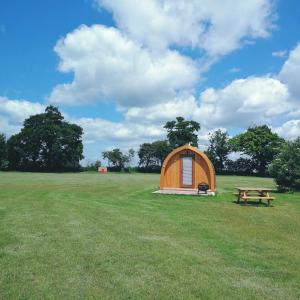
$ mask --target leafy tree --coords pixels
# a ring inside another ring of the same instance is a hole
[[[154,157],[156,161],[157,165],[161,166],[164,160],[171,150],[169,143],[165,140],[157,140],[159,141],[154,141],[152,144],[154,151]]]
[[[49,106],[45,109],[45,113],[38,114],[30,117],[24,121],[24,126],[18,134],[12,136],[7,142],[8,148],[8,157],[10,169],[33,171],[59,171],[78,170],[80,167],[79,161],[83,158],[82,151],[83,153],[82,136],[83,132],[81,127],[75,124],[71,124],[65,121],[57,107]]]
[[[140,148],[138,152],[139,162],[139,166],[143,166],[143,167],[147,168],[151,165],[155,164],[155,161],[153,152],[153,147],[151,143],[144,143],[140,145]]]
[[[111,166],[115,167],[119,169],[123,169],[126,165],[130,163],[130,162],[133,158],[135,153],[133,149],[129,149],[128,154],[123,154],[119,148],[116,148],[111,151],[104,151],[102,154],[103,159],[107,159],[108,161],[109,166]]]
[[[152,143],[145,143],[141,145],[139,151],[138,150],[139,162],[139,166],[142,167],[146,168],[146,169],[150,167],[157,166],[161,167],[163,161],[170,151],[170,147],[167,141],[163,140],[161,141],[156,141]]]
[[[209,144],[208,148],[205,152],[209,158],[212,162],[216,170],[216,172],[221,172],[224,170],[225,164],[228,160],[228,156],[231,150],[231,148],[229,142],[229,137],[228,133],[223,131],[219,129],[209,134]]]
[[[102,152],[102,157],[108,161],[108,165],[111,166],[119,167],[119,166],[123,165],[122,157],[123,155],[119,148],[116,148],[111,151],[106,151]]]
[[[198,147],[198,138],[197,133],[200,129],[200,125],[198,122],[185,120],[183,117],[178,117],[173,121],[169,121],[165,124],[164,128],[167,129],[167,137],[170,145],[172,149],[186,144],[191,143],[193,146]]]
[[[267,171],[267,166],[271,163],[273,159],[280,151],[280,147],[284,144],[284,140],[277,135],[277,134],[272,132],[270,128],[266,125],[262,125],[248,128],[246,132],[238,135],[230,140],[234,152],[235,151],[241,152],[251,157],[253,168],[261,175],[265,175]]]
[[[293,142],[288,142],[283,146],[281,151],[275,158],[269,168],[271,174],[274,178],[280,190],[300,190],[300,136]]]
[[[2,170],[6,168],[7,166],[7,146],[6,139],[4,134],[0,134],[0,170]]]
[[[226,172],[230,174],[243,175],[252,175],[253,173],[253,167],[251,159],[241,157],[236,160],[227,160],[225,166]]]

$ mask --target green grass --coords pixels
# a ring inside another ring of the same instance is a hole
[[[241,206],[234,203],[233,191],[235,186],[252,186],[275,187],[272,179],[226,176],[217,177],[217,197],[204,197],[161,195],[150,193],[158,187],[159,176],[144,174],[101,174],[92,173],[70,174],[2,173],[0,175],[0,299],[105,299],[109,298],[120,299],[221,299],[300,299],[300,194],[277,194],[273,207],[257,206]]]

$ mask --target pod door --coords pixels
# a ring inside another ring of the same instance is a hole
[[[181,170],[180,174],[181,178],[180,183],[181,181],[181,187],[186,188],[192,188],[194,184],[193,183],[193,169],[194,165],[193,160],[194,160],[193,156],[181,156]]]

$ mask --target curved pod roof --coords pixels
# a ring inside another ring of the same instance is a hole
[[[181,188],[180,179],[181,169],[180,156],[185,154],[190,153],[194,154],[195,159],[193,161],[193,184],[192,188],[196,188],[201,181],[205,181],[209,184],[211,192],[215,192],[215,171],[213,165],[207,156],[201,151],[197,148],[187,144],[177,148],[170,152],[164,161],[161,169],[160,180],[160,189],[169,188]]]

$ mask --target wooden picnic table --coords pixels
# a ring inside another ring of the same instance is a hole
[[[261,203],[262,200],[267,200],[268,202],[268,206],[270,206],[270,201],[274,200],[275,198],[271,196],[270,197],[270,192],[274,191],[273,190],[269,188],[262,188],[244,187],[236,187],[236,188],[238,191],[239,192],[235,194],[237,197],[237,201],[239,204],[240,200],[243,200],[246,205],[247,203],[247,201],[252,199],[255,200],[257,199]]]

